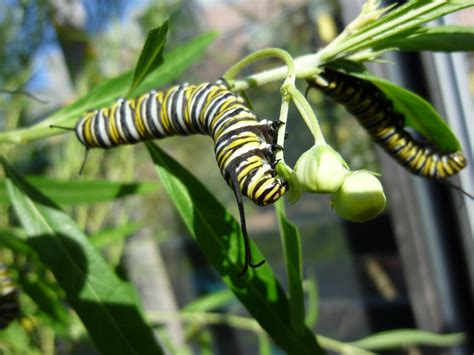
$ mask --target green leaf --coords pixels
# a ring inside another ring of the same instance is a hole
[[[299,232],[295,225],[287,220],[283,200],[279,200],[275,205],[284,252],[289,291],[290,313],[291,323],[292,327],[297,334],[303,334],[305,327],[305,313],[303,287],[302,268],[301,243]]]
[[[267,262],[257,269],[251,269],[242,277],[237,276],[243,268],[244,248],[241,238],[240,226],[213,195],[202,184],[180,165],[151,142],[145,142],[155,164],[158,173],[165,188],[187,227],[211,263],[219,273],[224,281],[252,315],[280,347],[289,353],[308,354],[322,354],[323,350],[318,345],[314,335],[306,327],[303,335],[298,334],[291,328],[290,317],[290,307],[286,296]],[[251,247],[254,260],[261,260],[262,256],[256,247],[251,242]]]
[[[21,290],[29,296],[38,307],[38,309],[48,317],[54,324],[55,330],[60,332],[65,335],[67,335],[67,328],[69,325],[69,314],[62,301],[58,296],[57,292],[51,288],[44,282],[40,279],[38,275],[32,275],[31,272],[28,276],[20,278]]]
[[[92,89],[90,92],[73,103],[61,109],[48,118],[34,126],[17,130],[6,132],[0,132],[0,142],[18,143],[26,143],[33,140],[45,137],[50,136],[56,133],[64,133],[64,131],[51,129],[50,124],[73,127],[83,113],[89,110],[105,106],[110,104],[126,91],[132,79],[133,74],[131,70],[116,77],[106,81]],[[162,65],[149,75],[136,90],[134,94],[139,95],[153,89],[160,88],[172,81],[180,77],[184,71],[202,55],[207,47],[217,35],[214,31],[200,36],[163,54],[164,61]]]
[[[365,24],[356,30],[346,32],[347,37],[343,40],[334,42],[321,52],[321,59],[324,64],[338,59],[356,57],[364,51],[373,51],[374,46],[378,46],[386,48],[391,48],[391,41],[399,39],[401,35],[407,36],[413,32],[416,32],[422,25],[445,15],[473,6],[474,0],[412,0],[390,11],[383,16],[372,22]]]
[[[394,48],[404,51],[443,51],[447,52],[464,51],[474,51],[474,27],[452,26],[439,26],[433,27],[427,26],[406,34],[402,34],[390,40],[375,45],[374,49],[378,50]]]
[[[2,158],[2,162],[7,177],[6,184],[7,193],[18,218],[26,231],[30,244],[41,259],[50,269],[66,294],[66,299],[80,317],[100,352],[108,354],[159,354],[164,353],[156,342],[151,329],[141,314],[140,307],[128,285],[119,279],[73,221],[50,200],[33,187]]]
[[[153,29],[149,32],[136,66],[132,83],[126,96],[129,97],[148,75],[163,63],[163,52],[166,41],[166,37],[169,26],[169,19],[166,19],[160,27]]]
[[[462,344],[467,341],[465,334],[461,333],[445,334],[438,334],[426,331],[414,329],[398,329],[377,333],[354,342],[350,344],[368,350],[382,350],[405,347],[408,345],[421,345],[437,347],[450,347]]]
[[[405,115],[405,125],[411,127],[428,139],[442,152],[455,152],[461,150],[461,146],[457,138],[431,104],[421,97],[416,94],[393,83],[371,74],[358,68],[348,61],[338,62],[338,66],[332,68],[347,74],[371,82],[384,92],[388,98],[392,100],[396,111]]]
[[[22,239],[17,230],[4,228],[0,228],[0,246],[8,249],[12,251],[16,254],[28,255],[30,256],[35,254],[34,250],[30,247],[26,241]]]
[[[40,355],[45,353],[32,346],[31,336],[25,328],[18,322],[14,320],[7,328],[0,331],[0,348],[2,354],[17,354]]]
[[[27,176],[26,180],[45,195],[56,203],[61,205],[80,204],[87,204],[111,201],[127,196],[144,194],[155,191],[159,188],[159,184],[154,182],[130,183],[125,183],[106,181],[87,181],[83,180],[76,181],[52,179],[39,176]],[[8,203],[8,200],[5,189],[5,180],[0,178],[0,203]]]
[[[138,223],[129,223],[113,228],[103,230],[95,234],[90,236],[89,239],[94,246],[99,249],[108,245],[113,242],[117,242],[118,240],[122,240],[132,235],[142,228],[144,224]]]
[[[393,100],[394,104],[396,110],[404,114],[406,118],[406,125],[412,127],[432,142],[440,150],[444,152],[455,152],[461,150],[461,146],[456,136],[430,103],[418,95],[395,84],[377,77],[372,77],[372,82],[383,91],[389,98]]]

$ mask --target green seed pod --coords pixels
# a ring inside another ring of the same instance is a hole
[[[300,156],[295,166],[296,175],[304,191],[319,193],[328,193],[336,191],[342,183],[348,171],[346,167],[347,165],[339,154],[332,148],[328,145],[323,145],[319,146],[314,146]]]
[[[364,222],[374,218],[385,209],[386,199],[383,188],[379,180],[371,173],[367,171],[357,171],[348,174],[345,179],[340,188],[333,194],[332,203],[334,209],[339,216],[353,222]]]

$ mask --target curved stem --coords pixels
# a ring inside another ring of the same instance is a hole
[[[325,145],[326,143],[317,119],[310,105],[304,96],[296,87],[287,85],[285,88],[291,96],[294,103],[312,134],[315,139],[315,145]]]
[[[295,87],[296,73],[294,61],[291,55],[287,52],[278,48],[267,48],[253,53],[238,62],[227,71],[223,76],[225,80],[230,81],[234,79],[243,68],[259,60],[271,57],[275,57],[280,59],[285,62],[286,68],[282,69],[287,72],[285,74],[280,68],[278,71],[278,75],[285,75],[285,79],[282,88],[282,101],[279,119],[279,125],[277,137],[277,145],[283,148],[284,147],[284,143],[289,106],[291,98],[287,90],[284,90],[285,87]],[[276,152],[276,161],[284,161],[284,153],[282,148]],[[233,90],[238,91],[234,84]]]
[[[287,70],[286,69],[287,73],[285,74],[286,78],[290,77],[295,77],[295,67],[292,56],[284,50],[277,48],[267,48],[255,52],[242,59],[234,65],[228,70],[224,73],[223,78],[228,81],[233,80],[240,72],[243,68],[255,62],[266,58],[273,57],[279,58],[285,62]]]
[[[251,75],[244,79],[236,80],[233,84],[232,91],[240,91],[245,90],[251,87],[258,87],[273,82],[285,79],[288,73],[287,66],[282,66],[276,68],[264,71]],[[295,69],[295,78],[305,78],[314,75],[321,71],[319,67],[320,63],[320,57],[319,53],[302,56],[294,59],[293,62]]]

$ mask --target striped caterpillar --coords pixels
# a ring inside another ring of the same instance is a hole
[[[197,85],[184,84],[172,87],[165,91],[152,91],[134,99],[119,99],[109,107],[96,110],[84,114],[75,127],[77,138],[87,148],[101,148],[106,149],[125,144],[133,144],[145,140],[165,138],[170,136],[200,134],[208,135],[213,139],[216,159],[221,173],[233,190],[238,203],[245,248],[245,264],[241,275],[250,267],[257,267],[264,263],[252,264],[241,195],[246,196],[258,205],[266,205],[276,202],[288,189],[288,183],[275,173],[275,151],[280,148],[276,145],[276,137],[279,123],[266,120],[259,121],[255,113],[246,106],[244,99],[231,92],[223,80],[213,83],[204,83]]]

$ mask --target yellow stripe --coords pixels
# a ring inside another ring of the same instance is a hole
[[[84,129],[83,134],[84,132],[84,137],[89,146],[93,147],[97,146],[95,141],[93,138],[91,130],[91,125],[93,117],[95,117],[95,115],[92,111],[92,113],[89,113],[88,116],[85,121],[84,125]]]
[[[116,102],[112,105],[111,110],[111,115],[109,119],[109,131],[110,139],[116,144],[120,144],[123,142],[119,134],[118,130],[116,126],[116,112],[119,106],[117,102]]]
[[[135,114],[136,126],[138,131],[141,138],[148,138],[149,136],[142,118],[141,114],[141,110],[143,103],[144,99],[148,96],[145,94],[135,99],[135,106],[136,104]]]
[[[171,118],[167,108],[170,95],[174,92],[176,87],[172,87],[164,93],[161,93],[162,102],[161,111],[161,119],[164,130],[167,135],[172,135],[173,131],[171,123]]]

